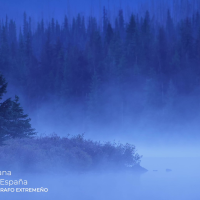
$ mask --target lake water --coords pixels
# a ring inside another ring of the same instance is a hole
[[[139,176],[129,172],[109,172],[104,172],[81,174],[75,174],[48,175],[36,174],[32,175],[28,174],[12,175],[12,179],[17,179],[21,178],[24,180],[28,180],[28,185],[23,187],[42,187],[50,189],[48,193],[4,193],[0,192],[0,199],[5,200],[31,200],[35,199],[40,200],[104,200],[127,200],[131,199],[140,200],[200,200],[200,158],[147,158],[143,157],[141,165],[150,171],[147,172]],[[166,172],[166,169],[171,169],[171,172]],[[0,178],[8,179],[5,176]]]
[[[200,158],[182,158],[144,158],[142,163],[145,167],[149,169],[148,173],[144,174],[141,178],[141,185],[140,190],[142,193],[139,199],[166,200],[200,200]],[[166,169],[171,169],[171,172],[166,172]],[[152,170],[159,170],[156,172]]]

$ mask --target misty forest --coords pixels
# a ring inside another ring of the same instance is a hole
[[[193,115],[197,114],[199,98],[200,65],[200,12],[188,13],[185,18],[185,12],[180,20],[172,18],[171,11],[166,9],[165,19],[161,22],[147,10],[141,15],[132,12],[126,22],[124,18],[124,11],[120,9],[113,23],[108,19],[108,10],[104,7],[101,21],[93,16],[86,18],[79,14],[70,21],[67,16],[63,16],[63,21],[59,22],[53,18],[46,23],[43,19],[37,22],[37,26],[33,31],[31,18],[24,12],[23,21],[23,26],[19,28],[14,21],[8,16],[1,21],[0,64],[0,69],[8,84],[16,87],[19,94],[23,94],[23,99],[27,112],[30,113],[38,109],[43,105],[51,102],[52,110],[49,114],[56,115],[64,123],[70,123],[69,118],[75,118],[69,109],[69,105],[76,105],[76,109],[80,113],[79,117],[84,125],[89,127],[94,123],[106,126],[114,124],[121,128],[136,124],[142,113],[155,117],[154,110],[163,110],[156,116],[164,120],[176,120],[177,116],[186,115],[192,110]],[[196,98],[184,100],[190,96],[194,96]],[[60,114],[55,112],[62,107]],[[194,117],[189,114],[188,118]]]
[[[95,141],[86,137],[88,131],[90,136],[95,135],[95,131],[99,129],[98,133],[106,139],[115,139],[115,135],[106,137],[112,129],[119,138],[128,132],[130,138],[130,129],[133,128],[135,138],[148,139],[153,141],[156,137],[174,140],[178,138],[191,138],[200,139],[197,132],[170,132],[169,130],[175,126],[181,127],[195,119],[199,119],[200,99],[200,3],[194,0],[158,1],[151,0],[146,3],[133,12],[127,8],[120,8],[113,14],[111,10],[112,5],[99,7],[102,13],[98,16],[93,14],[89,15],[78,13],[74,16],[67,14],[62,16],[62,20],[52,17],[48,19],[44,18],[36,20],[30,16],[28,12],[21,13],[22,22],[18,24],[9,14],[0,20],[0,151],[1,167],[11,170],[25,171],[30,173],[37,172],[50,172],[58,170],[81,172],[112,169],[119,170],[124,169],[143,172],[147,171],[140,164],[142,156],[138,154],[134,145],[128,143]],[[46,120],[46,124],[65,127],[61,135],[53,130],[42,135],[38,123]],[[139,131],[142,126],[148,128],[149,123],[152,128],[158,124],[159,132],[154,131],[151,136],[148,132],[143,133]],[[81,132],[70,135],[73,128]]]
[[[115,126],[122,132],[128,127],[133,126],[145,115],[150,118],[154,118],[162,123],[166,121],[176,121],[176,123],[182,123],[198,114],[200,95],[200,13],[196,10],[191,11],[186,4],[182,4],[182,15],[173,17],[169,8],[162,11],[166,12],[161,19],[151,15],[149,10],[144,11],[144,15],[132,12],[126,22],[124,18],[124,12],[121,8],[113,21],[109,20],[109,14],[107,9],[103,7],[101,19],[91,16],[87,18],[79,14],[70,21],[67,15],[63,16],[63,21],[59,22],[53,18],[46,22],[41,18],[34,30],[32,26],[32,19],[24,12],[23,17],[23,27],[18,27],[14,20],[7,17],[1,20],[0,29],[0,69],[2,74],[1,79],[1,98],[6,91],[7,83],[15,86],[23,98],[28,113],[38,110],[41,106],[50,102],[52,107],[50,115],[54,115],[64,124],[69,124],[75,117],[79,118],[79,125],[88,128],[95,126]],[[23,110],[17,110],[11,104],[12,99],[8,99],[1,104],[1,140],[8,137],[14,138],[32,135],[36,132],[30,126],[28,116],[23,116]],[[72,104],[79,114],[74,116],[69,108]],[[15,106],[20,109],[19,98],[15,96]],[[194,96],[196,98],[185,100],[186,96]],[[179,9],[178,5],[174,4],[175,9]],[[181,115],[187,116],[180,120]],[[14,118],[19,120],[14,124]]]

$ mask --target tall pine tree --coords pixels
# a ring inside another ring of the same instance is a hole
[[[19,138],[28,137],[34,135],[35,133],[34,129],[31,126],[30,121],[31,119],[27,115],[23,113],[23,109],[20,105],[18,96],[15,96],[15,98],[13,102],[10,97],[6,100],[0,103],[0,145],[3,144],[4,140],[8,139],[9,138]],[[2,97],[6,92],[7,83],[6,82],[2,75],[0,73],[0,102],[2,99]]]

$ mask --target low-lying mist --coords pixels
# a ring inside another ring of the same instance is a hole
[[[86,1],[46,0],[36,1],[12,0],[8,1],[0,0],[1,11],[0,18],[7,12],[8,16],[1,20],[0,31],[0,199],[4,200],[68,200],[124,200],[128,199],[145,200],[200,200],[199,186],[200,150],[199,146],[200,112],[200,15],[198,11],[200,7],[200,3],[195,0],[167,1],[163,0],[123,1],[106,0]],[[12,101],[14,94],[16,100]]]
[[[192,158],[148,158],[144,160],[144,165],[148,166],[149,171],[147,173],[140,175],[134,174],[131,172],[123,172],[101,171],[81,173],[64,173],[58,174],[33,173],[29,174],[25,173],[12,175],[12,179],[17,179],[22,178],[28,181],[28,188],[48,188],[48,192],[30,192],[32,193],[22,192],[12,193],[0,192],[1,198],[12,200],[12,199],[21,200],[29,199],[32,200],[36,199],[41,200],[53,200],[56,198],[60,200],[70,199],[77,200],[81,199],[85,200],[92,199],[99,200],[103,199],[107,200],[112,199],[120,200],[133,198],[143,200],[149,199],[152,200],[175,200],[173,199],[182,200],[198,200],[200,196],[199,193],[199,173],[198,173],[200,161],[195,158],[191,159]],[[170,167],[171,172],[167,172],[166,169]],[[13,186],[22,188],[26,186]],[[8,179],[7,177],[2,178]]]
[[[38,135],[47,135],[55,133],[59,136],[75,135],[84,133],[84,138],[105,141],[113,141],[125,143],[128,142],[135,144],[141,155],[154,156],[199,156],[199,150],[198,146],[199,136],[199,121],[200,117],[198,112],[199,108],[198,102],[199,98],[198,93],[194,93],[189,96],[176,96],[173,101],[160,108],[153,106],[150,102],[146,102],[146,98],[145,93],[135,89],[134,91],[128,90],[122,93],[126,99],[124,104],[122,100],[121,90],[117,87],[107,88],[106,87],[102,89],[101,99],[96,102],[96,107],[88,107],[89,102],[78,102],[64,101],[66,102],[58,101],[51,96],[45,103],[41,103],[36,109],[32,110],[29,108],[28,103],[19,89],[8,83],[8,92],[4,98],[5,98],[19,94],[21,104],[24,108],[25,112],[29,114],[32,126],[36,129]]]

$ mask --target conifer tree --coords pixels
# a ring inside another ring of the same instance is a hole
[[[19,101],[19,97],[17,96],[16,95],[14,101],[11,101],[11,104],[9,116],[10,120],[9,125],[10,123],[9,132],[9,137],[16,138],[20,138],[27,137],[31,136],[35,134],[34,130],[31,126],[30,122],[31,120],[26,113],[25,115],[23,109],[20,105]]]
[[[5,139],[6,139],[6,135],[4,130],[3,130],[5,122],[5,121],[2,114],[3,114],[2,111],[2,107],[3,107],[1,103],[0,106],[1,104],[0,115],[0,146]],[[1,74],[0,75],[0,102],[2,99],[3,94],[7,93],[6,92],[7,82],[6,84],[5,80]]]
[[[34,130],[31,126],[30,121],[32,119],[28,118],[28,115],[23,113],[23,109],[20,105],[18,96],[15,96],[15,98],[13,102],[10,97],[6,100],[0,103],[0,146],[6,139],[11,138],[20,138],[27,137],[31,136],[35,134]],[[2,97],[6,92],[7,83],[6,82],[2,75],[0,73],[0,102],[2,99]]]
[[[100,110],[101,110],[100,99],[100,80],[95,70],[94,72],[91,83],[90,88],[90,92],[88,100],[88,108],[87,112],[89,120],[94,121],[92,122],[96,122],[99,118]]]
[[[107,11],[105,7],[103,7],[103,37],[105,37],[108,24],[108,22]]]
[[[105,39],[106,44],[109,45],[112,39],[113,35],[113,30],[111,25],[110,22],[109,22],[107,26],[106,34]]]
[[[133,66],[134,62],[135,64],[136,58],[136,24],[134,15],[132,14],[130,18],[130,21],[128,25],[127,24],[126,37],[126,52],[129,65],[131,65]]]
[[[9,48],[7,34],[6,26],[3,26],[2,28],[1,35],[1,39],[0,43],[1,41],[0,54],[0,70],[3,71],[3,72],[8,74],[10,69],[10,65],[9,52]]]
[[[119,31],[121,39],[124,39],[125,35],[124,23],[123,10],[121,9],[120,8],[118,16],[119,24]]]

